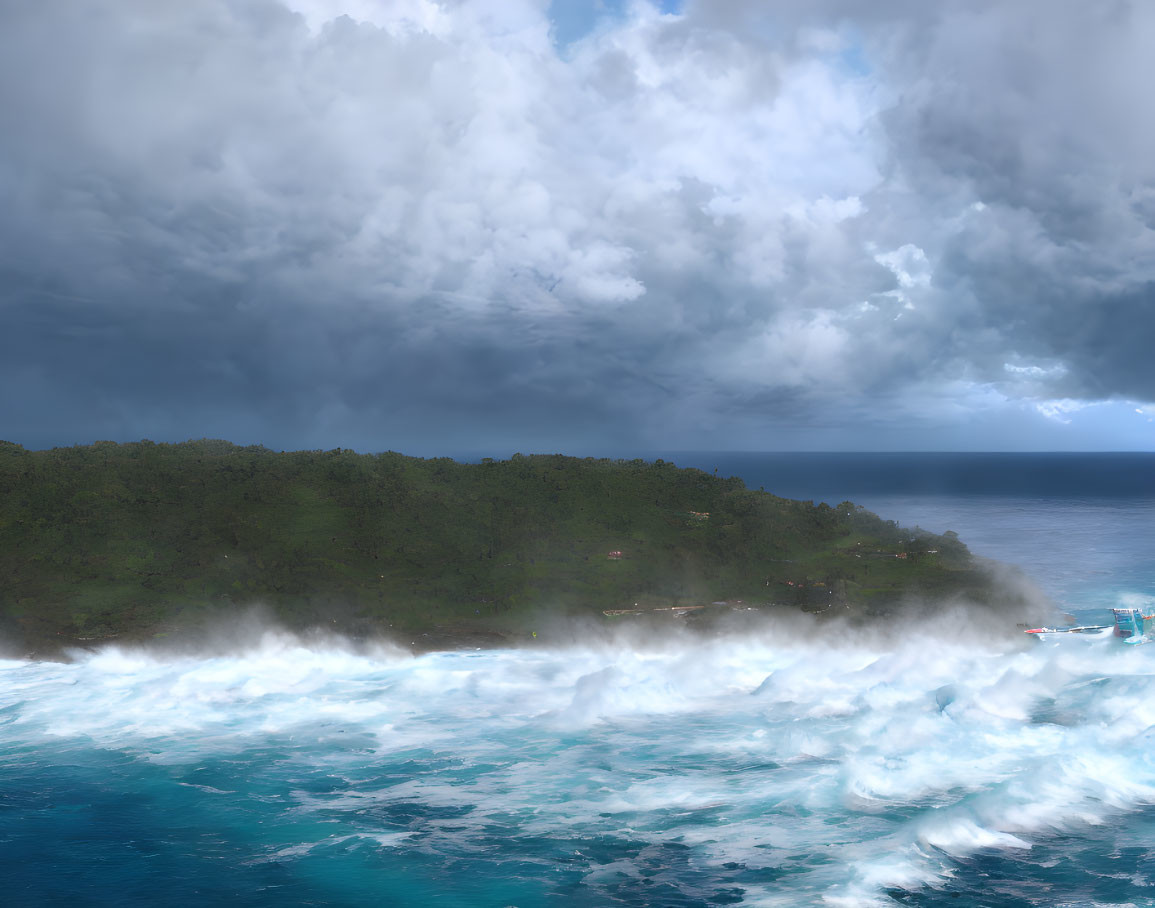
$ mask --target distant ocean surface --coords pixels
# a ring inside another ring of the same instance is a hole
[[[1063,646],[904,629],[893,638],[828,634],[798,621],[729,639],[618,642],[412,656],[389,648],[355,652],[338,642],[309,644],[272,630],[226,652],[175,657],[111,647],[68,664],[0,661],[0,904],[11,905],[782,906],[1034,906],[1155,905],[1155,646],[1126,647],[1107,637]],[[828,455],[680,454],[665,457],[789,497],[861,504],[885,517],[938,532],[953,528],[975,553],[1017,564],[1065,609],[1091,617],[1120,602],[1155,603],[1155,455]]]

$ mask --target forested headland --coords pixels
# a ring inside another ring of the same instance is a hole
[[[674,463],[535,455],[471,464],[390,453],[366,455],[344,450],[285,452],[204,440],[177,444],[106,442],[37,452],[0,441],[0,644],[10,651],[49,653],[63,646],[115,639],[146,640],[200,626],[222,613],[259,603],[291,628],[325,627],[356,636],[499,634],[516,640],[543,615],[587,615],[609,623],[651,610],[785,609],[862,618],[888,614],[912,596],[934,602],[955,596],[1001,608],[1001,592],[953,533],[942,536],[906,529],[847,502],[834,506],[789,500]]]

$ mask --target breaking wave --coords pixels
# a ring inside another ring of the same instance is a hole
[[[412,655],[388,648],[356,651],[337,642],[318,646],[272,631],[247,651],[224,656],[157,654],[113,647],[68,664],[0,661],[0,838],[7,842],[12,890],[27,895],[90,899],[113,879],[123,902],[165,889],[167,901],[225,896],[246,905],[390,899],[393,904],[629,904],[931,904],[981,887],[986,904],[1054,904],[1059,891],[1084,904],[1142,900],[1155,878],[1146,856],[1155,792],[1151,734],[1155,718],[1155,647],[1122,647],[1109,637],[1034,648],[917,636],[887,643],[805,635],[796,630],[638,648],[613,644]]]

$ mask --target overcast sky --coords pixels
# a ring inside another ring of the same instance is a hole
[[[420,453],[547,451],[598,453],[691,449],[868,450],[1155,450],[1155,4],[1139,1],[711,0],[655,3],[584,0],[0,0],[0,436],[35,448],[92,441],[216,437],[279,448],[349,448]]]

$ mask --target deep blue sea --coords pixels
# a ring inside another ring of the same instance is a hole
[[[941,626],[886,635],[831,634],[797,620],[710,641],[610,639],[529,649],[412,654],[384,646],[356,651],[338,641],[308,643],[271,629],[225,649],[180,656],[112,647],[61,664],[0,661],[0,904],[11,905],[781,906],[815,905],[1024,906],[1155,905],[1155,646],[1125,647],[1109,637],[1059,645],[968,632],[947,615]],[[979,554],[1015,563],[1066,610],[1091,618],[1117,602],[1155,602],[1155,455],[836,455],[686,454],[665,456],[790,497],[862,504],[885,517],[939,532],[952,528]]]

